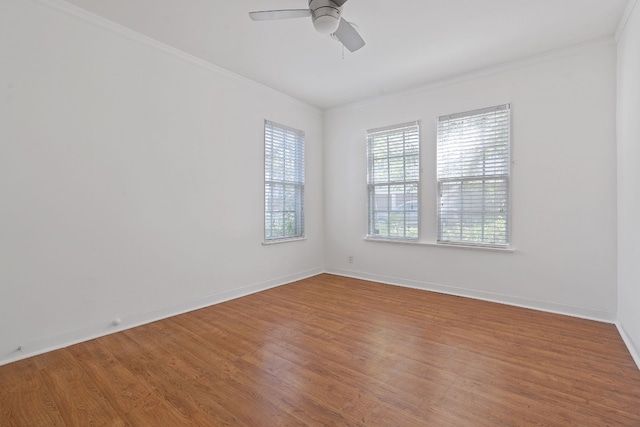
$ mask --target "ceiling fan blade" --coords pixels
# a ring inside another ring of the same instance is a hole
[[[278,10],[262,11],[250,12],[249,15],[252,20],[257,21],[274,20],[296,18],[303,17],[307,17],[311,16],[311,11],[308,9],[290,9],[286,10]]]
[[[365,42],[354,27],[348,22],[343,18],[341,18],[339,26],[334,35],[350,52],[354,52],[364,46]]]
[[[334,3],[339,7],[341,7],[345,3],[348,1],[346,0],[330,0]]]

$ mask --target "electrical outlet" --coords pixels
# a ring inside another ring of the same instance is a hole
[[[348,258],[348,262],[349,264],[353,264],[354,260],[354,256],[353,255],[349,255]]]

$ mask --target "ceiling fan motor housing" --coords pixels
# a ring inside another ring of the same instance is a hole
[[[340,23],[341,12],[341,8],[331,1],[329,0],[309,0],[309,8],[312,13],[312,20],[315,28],[319,33],[328,34],[332,34],[337,30]]]

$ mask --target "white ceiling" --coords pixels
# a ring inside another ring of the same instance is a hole
[[[315,32],[310,18],[255,23],[248,18],[248,11],[272,9],[307,8],[308,0],[66,0],[71,3],[214,64],[324,109],[436,81],[451,76],[612,35],[623,13],[627,0],[352,0],[344,5],[343,17],[357,25],[368,45],[354,53],[348,52],[336,41]]]

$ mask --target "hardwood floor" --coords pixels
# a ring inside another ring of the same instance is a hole
[[[450,296],[327,275],[319,276],[0,367],[0,426],[96,425],[169,426],[192,425],[215,426],[291,426],[299,425],[382,426],[640,426],[640,373],[613,325]]]

